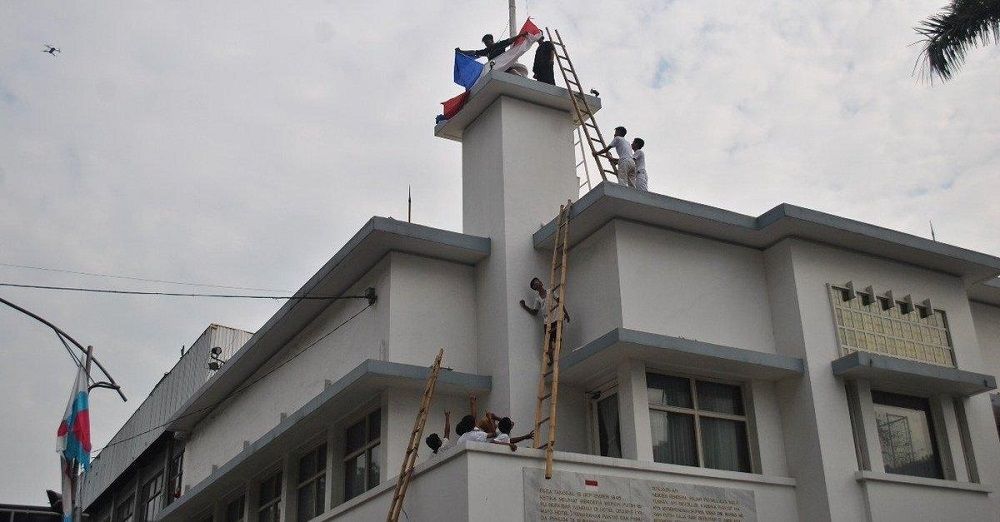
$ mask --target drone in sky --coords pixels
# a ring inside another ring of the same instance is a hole
[[[56,53],[61,53],[60,49],[50,45],[46,44],[43,45],[47,48],[41,51],[49,54],[55,57]]]

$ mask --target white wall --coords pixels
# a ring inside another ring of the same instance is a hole
[[[764,266],[764,257],[760,251],[617,219],[614,223],[619,263],[623,325],[628,328],[771,353],[775,351]]]
[[[261,379],[262,375],[270,371],[359,311],[367,304],[356,300],[335,301],[246,382],[262,379],[223,403],[193,429],[185,450],[184,479],[186,485],[197,484],[211,473],[213,465],[220,466],[243,450],[243,441],[253,442],[280,422],[282,413],[291,414],[322,391],[326,380],[335,381],[367,359],[380,359],[381,342],[386,338],[390,300],[388,261],[386,257],[346,292],[357,295],[372,285],[380,297],[377,304],[292,360]]]
[[[474,268],[466,265],[395,252],[390,254],[391,270],[388,357],[391,361],[429,367],[440,348],[445,348],[443,364],[457,371],[474,373],[478,371],[476,341],[476,309]]]
[[[806,418],[792,417],[786,420],[800,425],[790,431],[789,436],[814,429],[818,435],[818,446],[808,450],[819,453],[797,462],[790,457],[790,471],[805,483],[811,482],[806,476],[817,471],[816,464],[821,464],[822,478],[812,480],[813,486],[822,486],[823,495],[815,498],[811,489],[800,501],[800,505],[824,498],[829,502],[832,520],[857,520],[865,516],[866,502],[861,488],[853,476],[858,469],[843,380],[833,376],[830,363],[840,357],[826,284],[852,281],[861,288],[871,284],[878,291],[892,290],[896,296],[912,295],[915,302],[930,298],[935,307],[946,311],[959,369],[973,371],[985,371],[965,289],[960,279],[949,275],[796,239],[785,239],[782,246],[791,257],[792,276],[802,325],[802,347],[806,358],[808,391],[787,384],[785,401],[808,400],[806,408],[791,406],[782,413],[787,416],[793,411]],[[979,395],[966,401],[974,451],[984,483],[1000,483],[1000,446],[991,428],[992,420],[987,395]],[[911,487],[914,495],[919,494],[919,487]],[[786,437],[786,447],[794,441]],[[996,494],[992,496],[995,511]]]
[[[905,484],[879,483],[869,482],[864,486],[871,512],[871,520],[881,522],[948,521],[979,522],[995,522],[994,509],[987,494],[978,492],[943,489]]]
[[[403,505],[409,520],[424,520],[517,521],[524,520],[523,467],[539,469],[544,466],[543,451],[526,449],[513,453],[502,447],[475,446],[440,458],[439,462],[425,464],[417,469]],[[696,471],[688,474],[682,467],[643,464],[633,465],[616,459],[589,458],[570,461],[556,459],[555,470],[560,471],[605,475],[753,490],[758,520],[772,522],[799,521],[793,485],[715,477]],[[388,483],[381,487],[338,509],[319,520],[382,520],[387,512],[393,491]]]
[[[568,254],[567,294],[567,308],[572,320],[565,325],[564,349],[575,349],[622,325],[621,284],[619,278],[615,226],[610,222],[573,247]],[[537,321],[539,332],[541,328],[541,321]]]

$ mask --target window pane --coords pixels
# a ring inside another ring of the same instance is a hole
[[[621,452],[618,397],[617,394],[600,400],[597,404],[599,455],[620,458]]]
[[[375,446],[369,450],[369,463],[367,488],[370,489],[378,485],[380,481],[380,446]]]
[[[740,387],[736,386],[705,381],[696,381],[696,386],[698,401],[698,409],[716,412],[738,415],[744,415],[744,410],[742,400],[742,395]]]
[[[748,443],[745,422],[725,419],[720,419],[700,416],[702,444],[706,468],[747,472],[751,472]]]
[[[260,484],[258,505],[263,505],[280,497],[281,493],[281,474],[277,473],[264,480]]]
[[[363,447],[366,441],[365,434],[365,419],[347,428],[345,435],[345,453],[350,453]]]
[[[667,405],[688,408],[692,408],[692,400],[689,380],[685,378],[680,378],[660,375],[651,373],[647,373],[647,391],[650,403]]]
[[[297,517],[300,522],[305,522],[313,518],[318,514],[315,510],[316,494],[313,482],[298,489],[297,498]]]
[[[299,463],[299,483],[306,481],[325,469],[326,459],[326,446],[323,444],[307,454],[301,457]]]
[[[933,430],[930,418],[928,400],[874,391],[872,395],[876,417],[877,428],[886,472],[915,476],[934,478],[943,478],[934,440],[932,436]]]
[[[245,496],[242,495],[228,504],[227,503],[225,518],[226,522],[241,522],[244,520],[245,500]]]
[[[345,501],[365,492],[365,471],[367,466],[366,453],[363,453],[345,462]]]
[[[258,516],[258,522],[280,522],[280,516],[281,504],[279,501],[260,510]]]
[[[380,437],[380,422],[381,418],[380,414],[380,410],[377,410],[368,415],[368,441],[378,440]]]
[[[650,420],[654,458],[655,462],[678,464],[692,466],[698,466],[698,461],[695,439],[694,420],[692,415],[672,413],[650,410]]]
[[[315,483],[316,491],[315,511],[318,515],[325,511],[325,500],[326,492],[325,475],[319,478]]]

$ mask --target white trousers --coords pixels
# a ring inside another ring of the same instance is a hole
[[[620,184],[628,186],[635,184],[636,168],[634,161],[630,158],[626,157],[627,158],[620,158],[617,167],[619,185]]]
[[[635,187],[643,191],[648,191],[648,177],[647,173],[645,169],[637,169],[635,179]]]

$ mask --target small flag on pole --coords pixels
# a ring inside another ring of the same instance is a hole
[[[62,501],[64,522],[72,522],[74,506],[78,504],[74,486],[78,469],[89,470],[91,445],[90,436],[88,387],[88,379],[85,370],[81,366],[77,374],[69,402],[57,432],[57,450],[59,451],[62,471]]]

